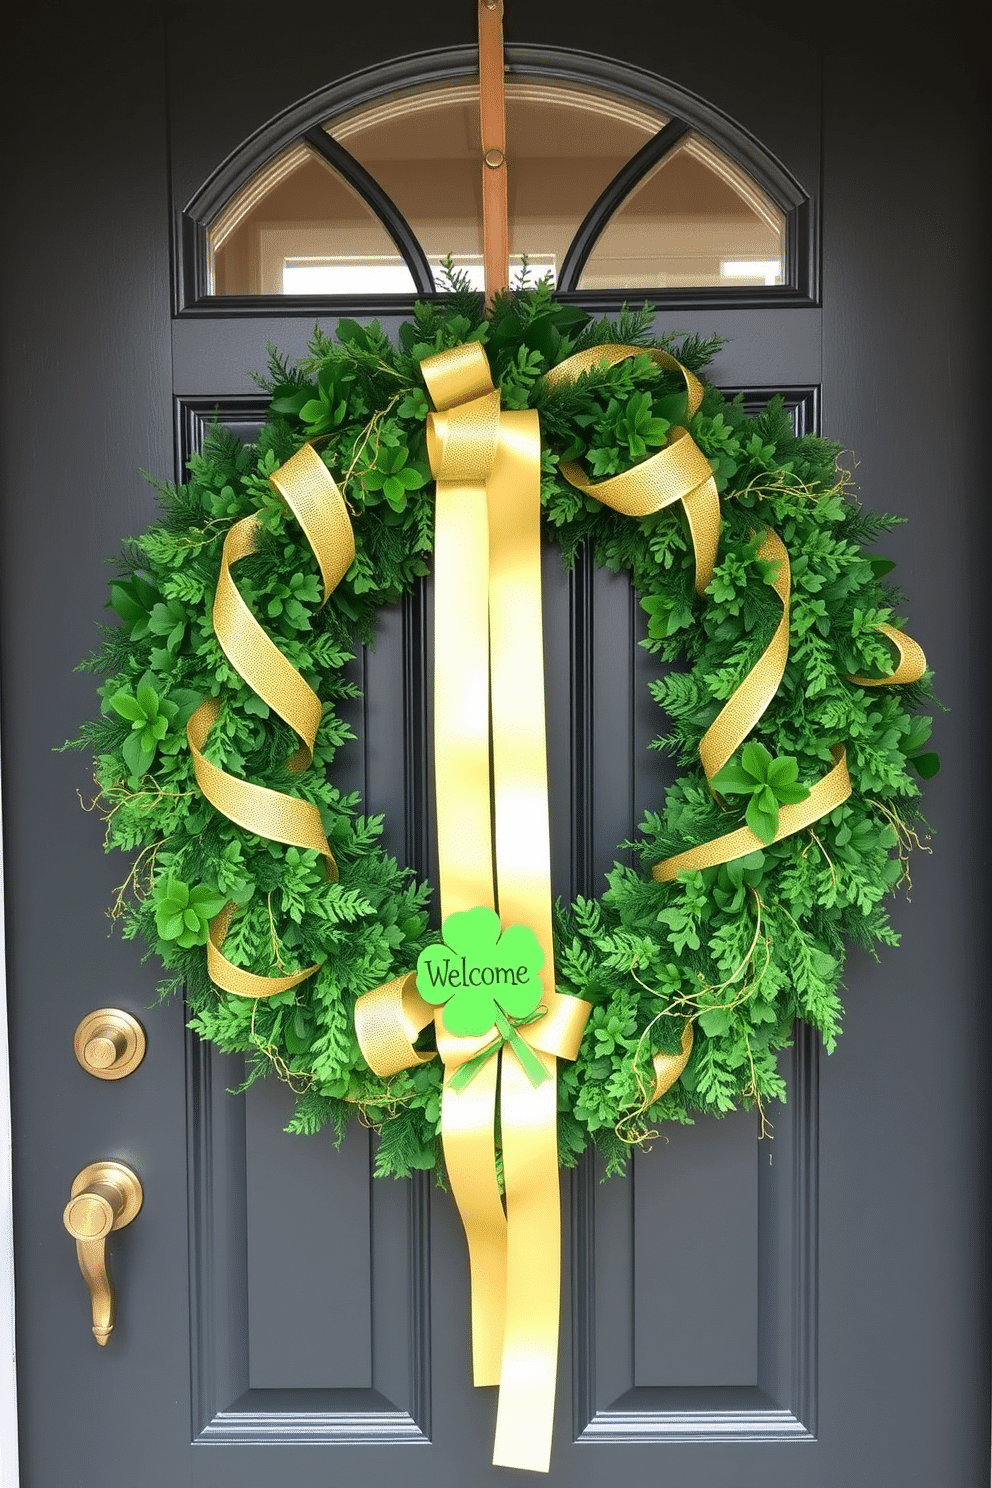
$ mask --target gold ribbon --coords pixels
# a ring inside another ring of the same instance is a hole
[[[437,1050],[445,1066],[441,1126],[447,1172],[467,1237],[472,1291],[473,1374],[476,1385],[500,1384],[493,1463],[546,1472],[549,1463],[558,1352],[561,1236],[557,1141],[557,1058],[575,1058],[589,1012],[587,1002],[556,992],[554,970],[543,661],[540,538],[540,429],[536,411],[502,412],[482,346],[470,343],[426,360],[421,367],[436,410],[427,421],[428,454],[437,485],[435,548],[435,772],[441,918],[480,905],[497,908],[504,925],[523,923],[532,928],[544,952],[544,1017],[520,1031],[551,1078],[534,1087],[512,1049],[505,1046],[461,1089],[452,1084],[457,1071],[491,1042],[491,1032],[476,1038],[454,1038],[444,1027],[443,1013],[422,1000],[408,977],[361,997],[356,1008],[356,1031],[363,1053],[373,1070],[385,1077],[425,1057],[413,1048],[417,1034],[434,1016]],[[504,1176],[505,1212],[496,1173],[497,1092]]]
[[[544,1019],[520,1031],[553,1077],[558,1057],[575,1058],[590,1008],[585,1002],[556,993],[553,958],[540,566],[540,427],[535,411],[502,413],[482,346],[471,343],[423,362],[422,370],[437,411],[428,418],[428,453],[437,485],[435,556],[435,763],[441,917],[481,904],[498,908],[503,924],[527,923],[544,951]],[[447,1170],[468,1242],[472,1290],[474,1382],[500,1385],[494,1464],[548,1470],[556,1377],[560,1298],[560,1234],[556,1078],[533,1087],[511,1049],[505,1048],[462,1090],[451,1086],[454,1073],[491,1040],[452,1038],[439,1011],[434,1018],[438,1051],[445,1065],[441,1130]],[[506,1208],[505,1216],[496,1175],[495,1135],[497,1075]],[[492,817],[490,813],[490,723],[492,731]]]
[[[891,674],[878,678],[850,674],[846,680],[859,685],[873,687],[901,684],[905,685],[918,681],[926,671],[926,660],[923,650],[915,640],[888,624],[880,623],[873,627],[881,632],[891,641],[898,655],[897,667]]]
[[[625,515],[642,518],[680,501],[687,517],[695,556],[695,589],[701,596],[712,579],[721,528],[719,497],[709,462],[685,428],[673,426],[666,447],[628,471],[595,484],[589,480],[578,461],[560,464],[560,472],[572,485]],[[681,373],[686,384],[689,419],[699,408],[703,394],[702,385],[695,375],[664,350],[623,345],[602,345],[577,353],[552,369],[544,377],[544,386],[551,390],[576,380],[595,366],[612,365],[631,357],[648,356],[657,366]]]
[[[298,772],[310,766],[322,709],[319,698],[269,638],[237,590],[231,572],[232,564],[256,551],[261,524],[250,515],[233,524],[225,539],[213,610],[213,625],[218,642],[236,672],[300,738],[300,746],[287,761],[287,769]],[[197,708],[187,723],[187,736],[197,781],[204,795],[216,809],[243,829],[282,843],[316,851],[324,858],[329,879],[337,879],[337,867],[315,804],[233,776],[204,757],[207,737],[222,708],[218,699],[207,699]],[[320,567],[324,603],[352,563],[355,551],[350,519],[337,487],[313,447],[305,445],[271,477],[271,483],[285,501],[305,534]],[[258,999],[297,985],[318,970],[319,963],[280,977],[259,976],[233,965],[220,950],[236,908],[230,902],[210,924],[207,948],[208,973],[218,988],[238,995]]]
[[[788,654],[789,610],[791,583],[791,568],[787,551],[779,536],[770,530],[756,553],[759,559],[777,561],[779,566],[773,587],[783,606],[783,613],[770,642],[752,669],[740,684],[705,733],[699,747],[700,758],[708,781],[727,763],[754,727],[776,694],[784,672]]]

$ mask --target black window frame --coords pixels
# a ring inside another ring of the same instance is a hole
[[[623,166],[590,209],[576,233],[560,269],[557,296],[597,314],[615,314],[626,302],[648,303],[655,311],[819,306],[819,220],[816,195],[808,191],[748,132],[703,100],[650,73],[607,59],[545,47],[507,46],[506,74],[596,87],[662,112],[670,121]],[[424,251],[401,212],[369,173],[323,126],[330,120],[405,89],[477,77],[477,51],[464,46],[392,62],[343,79],[307,97],[268,123],[227,159],[175,217],[174,267],[174,312],[177,317],[265,317],[410,316],[415,301],[437,295]],[[639,181],[692,132],[730,156],[785,214],[784,283],[776,285],[584,290],[576,287],[586,262],[608,221]],[[208,293],[208,230],[221,211],[258,171],[292,144],[303,144],[320,155],[368,204],[407,264],[416,289],[404,295],[220,295]]]

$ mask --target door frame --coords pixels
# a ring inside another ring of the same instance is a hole
[[[19,1476],[17,1422],[12,1206],[10,1079],[7,1013],[3,854],[0,850],[0,1488],[18,1488]],[[0,806],[0,843],[2,843],[2,806]]]

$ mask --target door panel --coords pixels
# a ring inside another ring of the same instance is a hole
[[[435,1488],[508,1481],[489,1465],[495,1392],[470,1389],[465,1248],[450,1198],[427,1184],[372,1181],[370,1137],[356,1127],[343,1142],[286,1137],[287,1093],[273,1081],[234,1098],[240,1065],[186,1039],[179,1005],[155,1006],[155,970],[107,930],[103,912],[126,868],[99,853],[99,822],[77,809],[85,762],[49,751],[93,711],[93,678],[72,675],[104,602],[107,553],[153,520],[154,500],[135,472],[167,473],[200,439],[213,410],[249,434],[263,409],[248,373],[264,365],[266,339],[296,356],[312,330],[308,318],[181,315],[170,301],[169,239],[185,203],[253,132],[339,76],[431,48],[473,44],[474,7],[443,0],[428,15],[389,5],[380,28],[344,13],[278,24],[269,6],[110,5],[61,22],[54,51],[42,19],[19,22],[9,187],[20,212],[4,256],[3,708],[22,1459],[24,1488],[258,1488],[379,1483],[389,1474]],[[979,1045],[970,761],[975,687],[966,641],[974,576],[974,369],[967,365],[973,290],[969,95],[950,41],[934,39],[921,6],[901,7],[904,47],[846,4],[822,20],[774,4],[660,16],[629,3],[598,9],[508,2],[507,37],[519,46],[565,46],[662,73],[749,129],[823,204],[823,306],[661,313],[662,328],[728,335],[715,379],[756,399],[777,388],[855,450],[867,503],[913,517],[887,541],[952,715],[937,727],[946,769],[928,791],[936,855],[917,862],[913,902],[895,901],[905,946],[878,965],[851,954],[846,1039],[823,1068],[813,1039],[800,1034],[788,1060],[790,1100],[761,1144],[748,1115],[662,1134],[626,1180],[602,1185],[592,1163],[564,1177],[566,1281],[553,1487],[668,1482],[689,1488],[840,1488],[925,1482],[970,1488],[987,1473],[987,1335],[979,1306],[987,1232],[980,1173],[984,1114]],[[645,747],[659,729],[628,584],[582,563],[567,577],[551,549],[545,561],[555,892],[592,892],[666,779],[664,762]],[[342,779],[386,817],[389,849],[423,873],[434,867],[429,780],[430,586],[382,619],[378,647],[357,662],[365,691]],[[130,1163],[145,1183],[145,1210],[111,1246],[121,1317],[109,1348],[97,1351],[62,1210],[73,1174],[104,1155]],[[72,1029],[88,1010],[115,1002],[137,1013],[150,1035],[145,1065],[121,1083],[91,1080],[72,1059]]]

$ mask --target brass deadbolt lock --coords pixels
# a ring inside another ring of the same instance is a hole
[[[93,1011],[80,1022],[74,1034],[74,1051],[78,1062],[87,1072],[100,1079],[117,1080],[131,1073],[143,1060],[146,1048],[145,1031],[132,1015],[119,1009],[105,1008]]]

